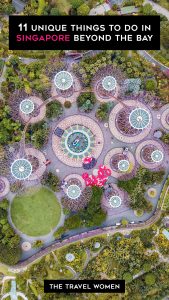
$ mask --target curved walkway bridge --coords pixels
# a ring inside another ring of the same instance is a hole
[[[143,223],[139,224],[129,224],[125,227],[121,227],[113,226],[105,227],[93,230],[89,230],[83,233],[75,235],[71,237],[62,240],[58,240],[56,241],[51,245],[40,251],[29,258],[19,263],[10,269],[15,270],[19,272],[24,269],[25,269],[31,264],[35,262],[39,259],[43,257],[51,252],[56,250],[62,247],[79,241],[97,236],[104,234],[107,234],[112,235],[118,232],[125,234],[129,233],[134,230],[139,230],[144,229],[152,225],[159,220],[159,219],[161,215],[161,209],[157,209],[153,216],[149,219]]]

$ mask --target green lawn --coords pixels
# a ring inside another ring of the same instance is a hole
[[[61,208],[59,203],[53,192],[43,187],[39,189],[28,189],[23,195],[15,197],[11,205],[11,214],[12,220],[15,226],[21,231],[26,234],[30,236],[36,236],[48,234],[58,223],[60,219],[61,213]]]

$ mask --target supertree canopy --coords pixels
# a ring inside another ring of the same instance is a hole
[[[30,162],[26,159],[18,159],[14,161],[11,166],[11,172],[13,176],[14,177],[19,180],[24,180],[29,178],[32,173],[32,166]]]
[[[23,99],[25,100],[21,101],[20,106],[20,111],[25,114],[27,115],[32,113],[34,110],[34,104],[32,100],[28,99]]]
[[[120,207],[120,206],[122,202],[121,198],[119,196],[115,195],[113,196],[111,196],[109,200],[109,203],[112,208],[115,208]]]
[[[65,71],[61,71],[59,72],[55,75],[54,82],[56,87],[60,90],[64,91],[69,89],[73,84],[73,78],[71,74],[69,72]]]
[[[78,185],[74,184],[70,185],[67,189],[67,195],[70,199],[74,200],[80,197],[81,193],[81,189]]]
[[[162,161],[164,156],[162,151],[161,151],[157,149],[158,150],[154,150],[151,154],[151,157],[154,162],[158,162]]]
[[[128,160],[124,159],[123,159],[119,161],[118,164],[118,169],[122,172],[127,172],[129,169],[130,164]]]
[[[102,83],[103,88],[107,91],[112,91],[116,88],[117,82],[116,84],[116,79],[112,76],[107,76],[103,78]]]
[[[150,121],[150,117],[149,112],[142,108],[137,108],[133,110],[132,110],[129,116],[129,121],[131,126],[136,129],[141,130],[145,128],[149,125]]]

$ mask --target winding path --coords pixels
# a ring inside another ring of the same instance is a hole
[[[164,65],[160,62],[158,61],[147,52],[148,51],[142,50],[138,50],[139,55],[140,55],[146,60],[151,63],[157,65],[155,66],[160,67],[160,69],[164,72],[169,71],[169,67],[168,67]]]
[[[15,9],[17,13],[22,12],[25,6],[26,6],[26,2],[24,2],[20,0],[12,0],[12,3],[15,8]]]
[[[153,8],[158,14],[162,14],[162,15],[166,16],[166,17],[169,21],[169,11],[165,8],[156,3],[151,0],[145,0],[144,3],[145,4],[150,4]]]
[[[120,232],[124,234],[128,234],[132,231],[134,230],[138,230],[146,228],[152,225],[159,220],[159,219],[161,215],[161,210],[157,209],[155,214],[149,219],[148,220],[141,224],[129,224],[125,227],[121,228],[123,227],[112,226],[100,228],[93,230],[89,230],[86,232],[72,236],[66,239],[56,241],[51,245],[42,250],[25,260],[12,267],[11,270],[15,270],[18,272],[22,271],[22,270],[27,268],[30,265],[51,252],[63,247],[72,243],[78,242],[78,241],[90,238],[104,234],[110,234],[112,235],[118,232]]]

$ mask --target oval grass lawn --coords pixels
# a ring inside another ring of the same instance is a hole
[[[12,202],[11,207],[11,215],[12,221],[16,228],[21,231],[21,232],[30,236],[39,236],[48,234],[54,227],[56,227],[60,219],[61,213],[61,207],[54,193],[43,186],[42,188],[34,188],[29,189],[22,195],[16,196]]]

